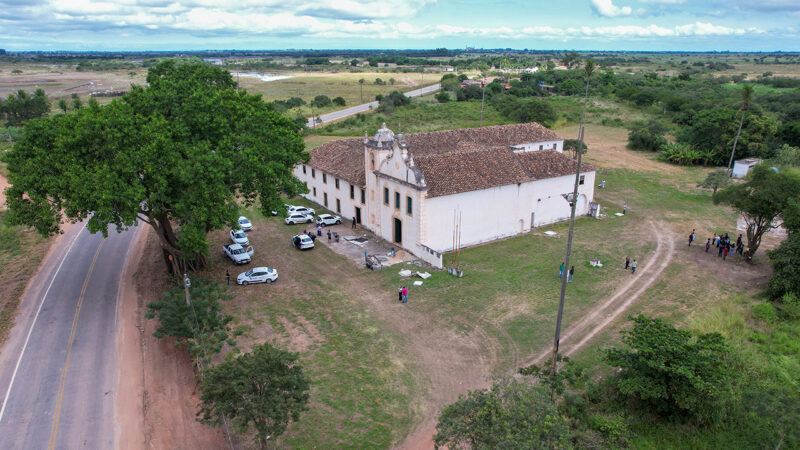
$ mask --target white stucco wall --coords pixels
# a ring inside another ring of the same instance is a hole
[[[738,178],[744,178],[749,172],[759,162],[751,162],[743,163],[745,162],[736,161],[733,168],[732,172],[732,176]]]
[[[302,170],[302,165],[298,165],[294,170],[294,175],[308,186],[309,193],[304,196],[311,201],[326,209],[333,214],[339,215],[344,219],[351,220],[355,214],[355,206],[362,207],[362,222],[364,211],[367,205],[360,203],[360,186],[354,186],[354,199],[350,199],[350,183],[339,178],[339,189],[336,188],[336,177],[330,174],[325,173],[326,182],[323,182],[323,172],[319,170],[314,170],[315,175],[312,179],[312,168],[307,165],[305,175]],[[324,207],[324,194],[328,193],[328,206]],[[340,199],[340,213],[336,207],[336,200]],[[314,188],[316,188],[316,195],[314,195]]]
[[[559,152],[563,152],[563,140],[558,140],[556,141],[544,141],[538,142],[526,143],[515,145],[512,148],[518,151],[523,151],[527,152],[530,151],[551,150],[555,150]]]
[[[569,203],[560,194],[572,193],[574,185],[574,175],[560,177],[482,190],[426,199],[421,226],[424,237],[420,243],[439,252],[446,252],[453,249],[453,223],[454,211],[461,210],[461,247],[473,245],[529,231],[531,227],[531,213],[533,213],[534,227],[557,222],[568,218],[570,214]],[[584,173],[584,184],[579,187],[579,199],[575,215],[585,215],[593,198],[595,172]]]

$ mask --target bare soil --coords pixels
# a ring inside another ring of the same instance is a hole
[[[38,66],[22,67],[23,74],[11,74],[9,70],[4,70],[0,75],[0,96],[5,97],[21,89],[32,93],[38,88],[42,88],[49,97],[57,99],[70,97],[73,93],[85,98],[94,92],[110,91],[126,91],[130,89],[131,83],[144,84],[145,69],[139,70],[136,76],[130,76],[127,71],[91,72],[78,72],[66,67],[50,67],[42,65]],[[58,105],[53,105],[54,111]]]
[[[5,195],[5,189],[9,187],[11,187],[10,186],[6,177],[1,174],[0,175],[0,211],[4,210],[6,209],[5,200],[6,200]]]
[[[144,319],[146,304],[159,297],[169,287],[155,234],[148,227],[140,230],[132,255],[140,255],[127,265],[123,283],[123,296],[120,309],[121,323],[119,346],[119,381],[116,417],[120,433],[118,443],[121,449],[198,449],[227,448],[220,429],[204,426],[195,420],[199,398],[193,365],[185,348],[174,346],[172,339],[158,339],[153,336],[158,321]]]

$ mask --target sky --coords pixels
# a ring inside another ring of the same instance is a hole
[[[35,0],[0,0],[0,48],[12,51],[38,50],[109,51],[246,49],[344,49],[493,48],[579,50],[684,51],[800,51],[800,0],[468,0]]]

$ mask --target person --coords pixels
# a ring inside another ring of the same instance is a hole
[[[695,238],[695,229],[693,229],[691,234],[689,235],[689,239],[688,246],[690,247]]]
[[[313,233],[309,236],[313,243],[314,242],[315,242],[316,237]]]
[[[321,225],[318,225],[317,230],[317,236],[320,237],[322,236],[322,229]]]
[[[573,281],[574,273],[574,266],[573,264],[570,268],[569,273],[569,281]]]
[[[230,275],[229,270],[226,270],[226,281],[228,286],[230,286]]]
[[[625,270],[628,270],[630,266],[630,263],[631,261],[629,256],[626,256],[625,261]]]
[[[607,180],[602,180],[599,186],[601,189],[605,187],[606,181]]]
[[[398,287],[398,301],[402,302],[402,290],[403,290],[402,286],[400,287]]]
[[[564,263],[562,262],[559,267],[559,273],[558,275],[559,279],[562,278],[563,273],[564,269]]]
[[[632,260],[631,266],[632,274],[635,274],[636,269],[637,265],[637,260],[635,259]]]
[[[327,230],[327,236],[330,243],[331,240],[331,231],[329,230]]]
[[[408,291],[406,287],[404,286],[402,289],[402,303],[404,303],[404,304],[408,302]]]
[[[705,246],[705,252],[708,253],[711,245],[711,238],[708,238],[706,243]]]
[[[715,242],[716,244],[718,238],[716,232],[711,240],[711,245],[715,245]]]
[[[729,253],[729,246],[725,245],[723,248],[723,260],[727,260],[726,259]]]
[[[737,239],[737,248],[742,246],[743,241],[742,236],[742,234],[740,234]]]
[[[626,213],[627,206],[627,202],[625,202],[623,206],[623,215],[627,214]]]
[[[743,256],[743,250],[744,246],[742,243],[737,249],[738,254],[741,256]]]
[[[356,217],[354,216],[352,220],[351,230],[352,229],[356,229],[357,224],[356,221]]]
[[[725,246],[721,243],[720,244],[718,247],[718,257],[721,257],[723,252],[723,250]]]

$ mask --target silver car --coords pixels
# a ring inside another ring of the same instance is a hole
[[[278,274],[277,270],[266,267],[255,267],[237,276],[237,284],[245,286],[251,283],[265,283],[270,284],[278,279]]]

